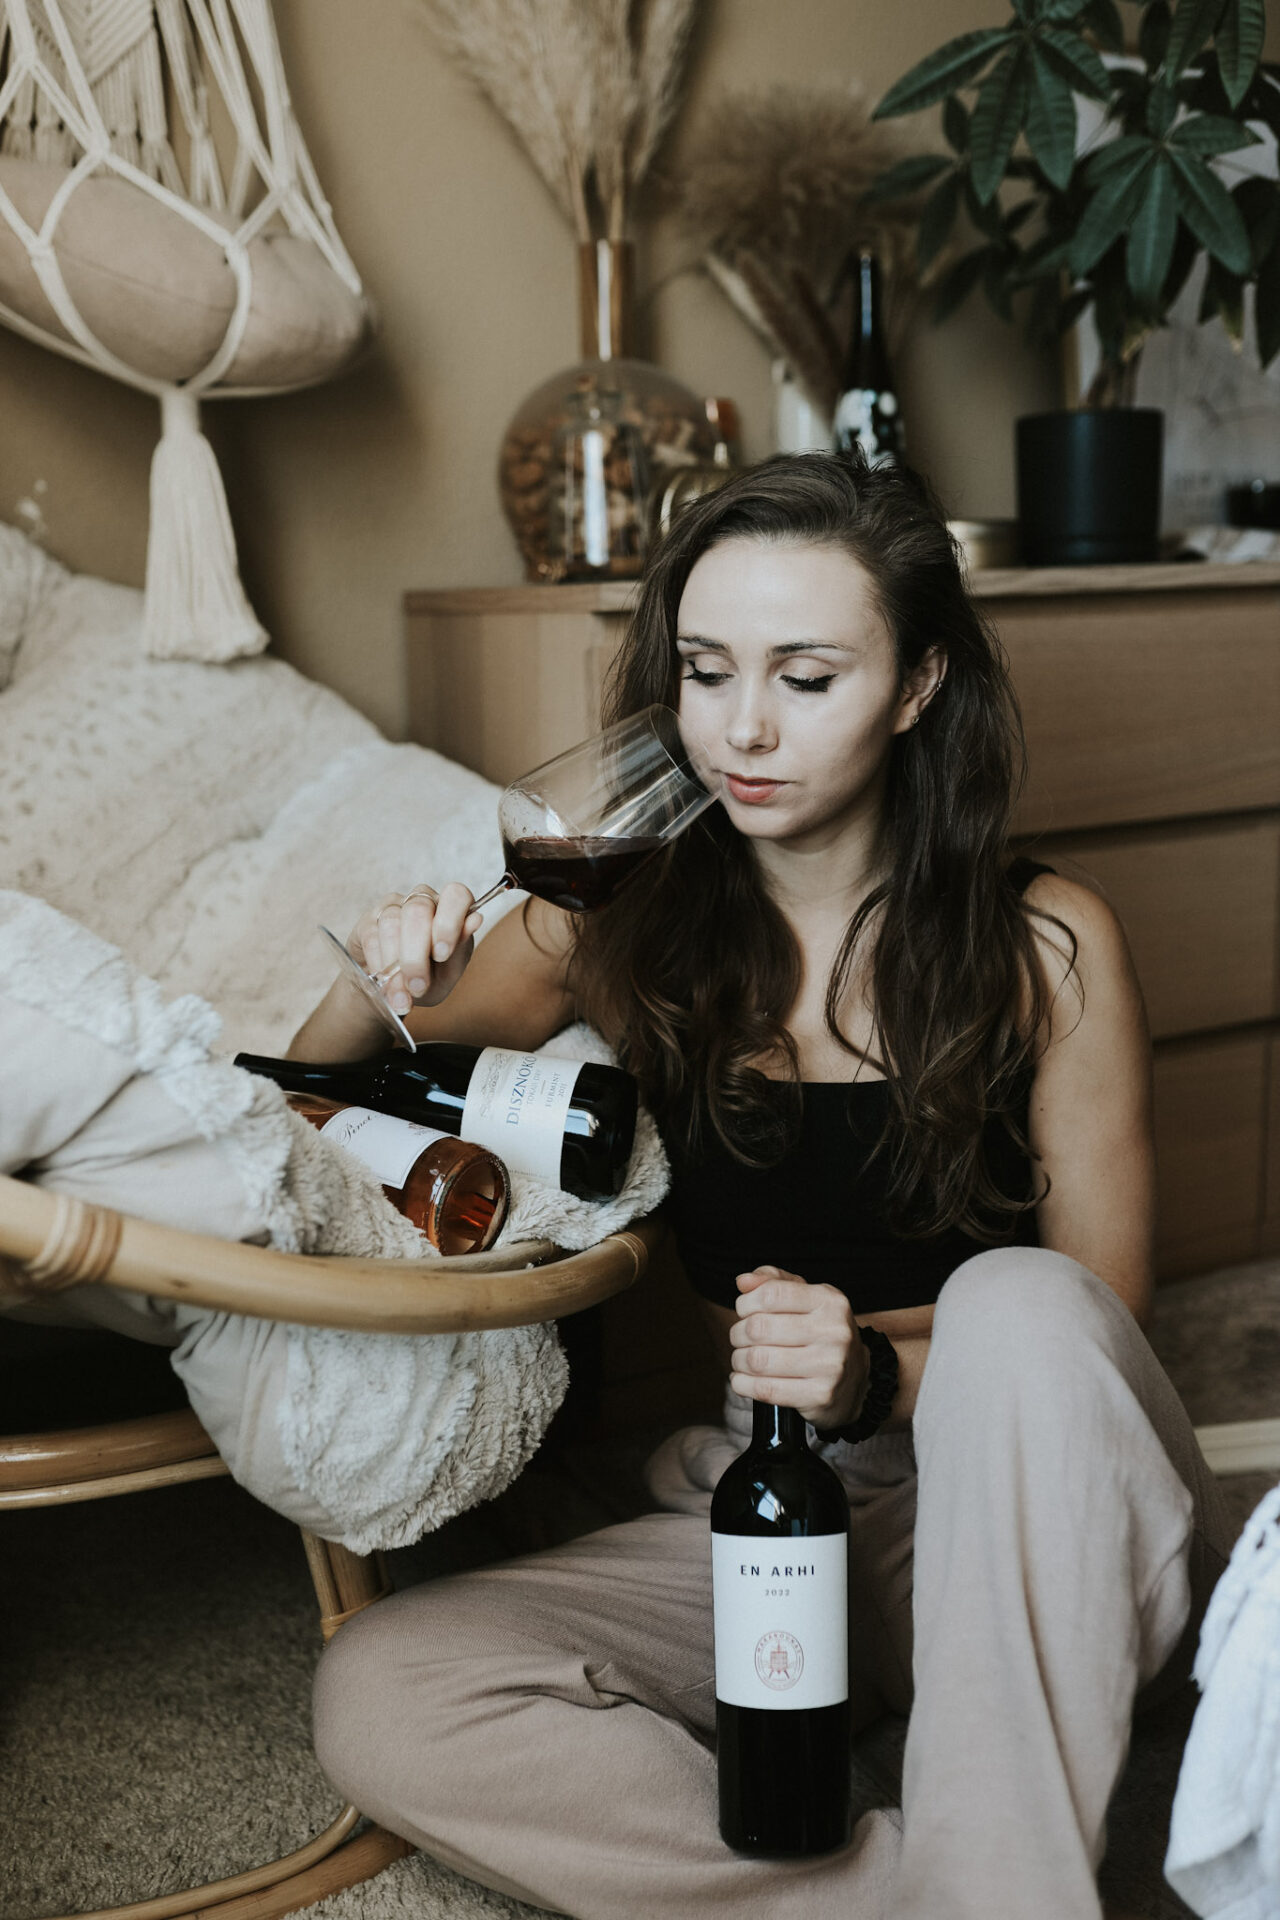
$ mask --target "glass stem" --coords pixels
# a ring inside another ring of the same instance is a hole
[[[500,880],[473,902],[473,910],[481,908],[502,892],[515,887],[517,883],[509,873],[504,873]]]

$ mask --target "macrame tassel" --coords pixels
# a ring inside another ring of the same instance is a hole
[[[167,389],[162,394],[163,431],[153,459],[150,484],[150,522],[143,635],[145,651],[152,656],[217,662],[262,652],[269,640],[249,605],[238,574],[235,543],[221,477],[212,448],[200,430],[197,398],[184,390]]]

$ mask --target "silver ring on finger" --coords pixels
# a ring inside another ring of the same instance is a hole
[[[435,890],[427,886],[420,886],[413,889],[402,898],[401,905],[407,904],[410,899],[422,898],[427,900],[434,905],[438,903],[439,895]]]

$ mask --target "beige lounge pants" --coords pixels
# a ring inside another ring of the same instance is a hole
[[[316,1736],[323,1768],[362,1810],[483,1884],[583,1920],[686,1920],[735,1915],[784,1920],[1096,1920],[1107,1807],[1127,1755],[1132,1713],[1166,1692],[1188,1672],[1201,1614],[1230,1547],[1220,1499],[1180,1402],[1129,1312],[1097,1277],[1058,1253],[1002,1248],[959,1267],[941,1294],[913,1427],[841,1451],[851,1508],[850,1660],[855,1730],[889,1708],[909,1714],[902,1809],[866,1812],[843,1851],[798,1862],[745,1860],[728,1852],[717,1835],[708,1507],[711,1483],[742,1442],[715,1429],[692,1429],[660,1450],[657,1491],[674,1506],[531,1557],[409,1589],[347,1624],[326,1653],[317,1677]]]

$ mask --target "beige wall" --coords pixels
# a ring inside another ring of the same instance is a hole
[[[382,313],[381,340],[366,364],[329,387],[272,401],[231,402],[207,410],[225,468],[247,586],[282,655],[342,692],[394,735],[405,725],[399,596],[409,587],[515,583],[521,566],[497,503],[493,463],[506,420],[532,386],[577,356],[573,237],[506,129],[439,53],[410,0],[276,0],[275,9],[298,113],[342,232]],[[138,583],[144,566],[147,478],[157,412],[147,399],[0,331],[0,516],[13,519],[23,499],[40,505],[50,550],[75,566]],[[706,0],[688,99],[668,157],[673,167],[703,105],[724,89],[768,82],[858,81],[872,98],[944,36],[1007,18],[1006,0],[787,0]],[[1012,513],[1012,419],[1056,401],[1054,372],[977,302],[941,331],[922,324],[900,369],[913,451],[957,516]],[[766,355],[719,293],[696,274],[667,278],[686,256],[668,221],[657,220],[643,237],[642,278],[665,281],[644,311],[648,351],[695,390],[737,397],[749,457],[769,451],[770,393]]]

